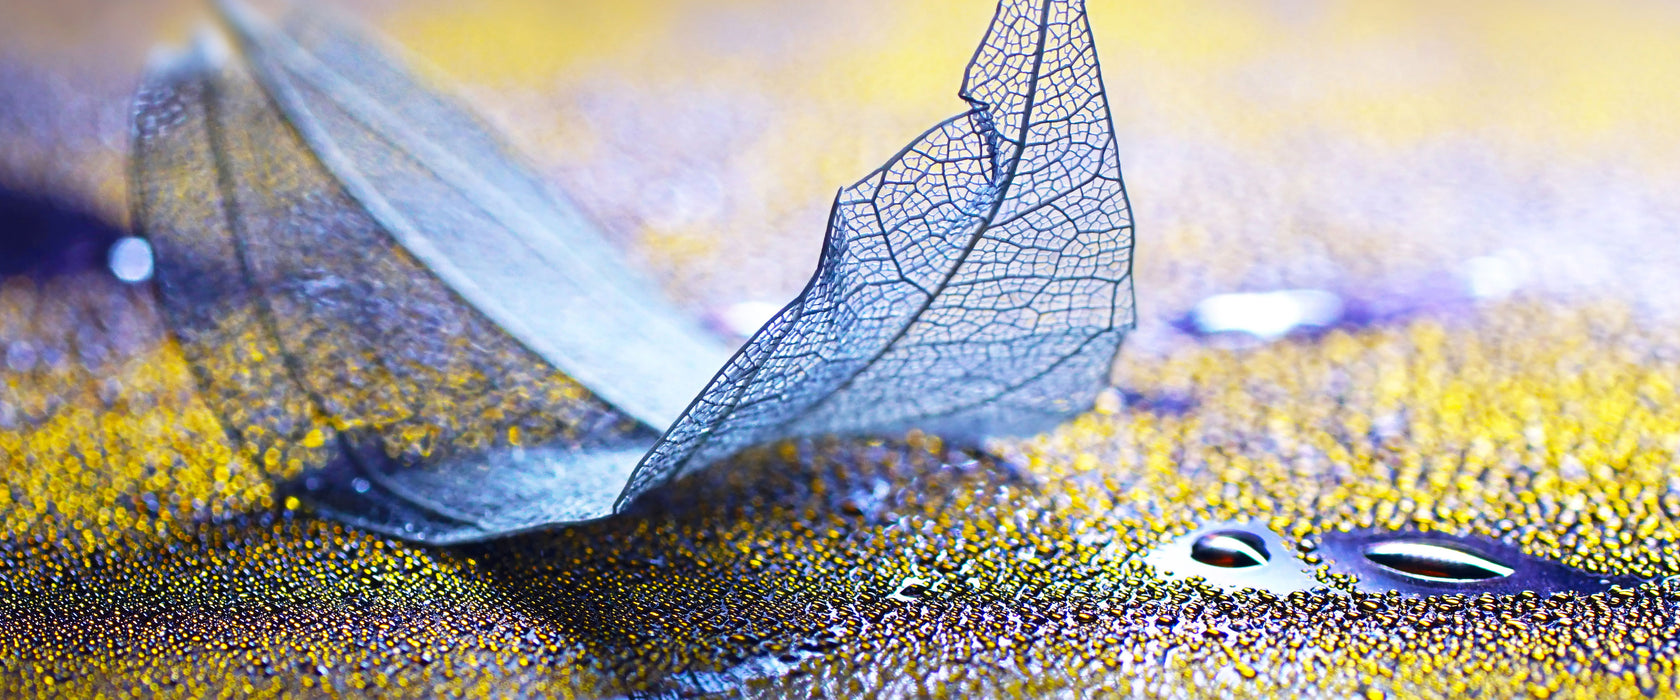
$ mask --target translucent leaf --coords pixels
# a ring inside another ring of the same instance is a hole
[[[296,14],[283,32],[270,27],[234,1],[222,7],[264,89],[340,183],[397,241],[464,300],[545,359],[620,410],[657,429],[670,425],[726,357],[728,351],[650,291],[653,287],[626,265],[572,206],[546,192],[538,179],[515,163],[474,117],[423,87],[373,47],[375,43],[327,20],[320,11]]]
[[[278,31],[230,3],[224,8],[261,89],[240,73],[219,68],[206,48],[153,73],[137,102],[134,218],[154,242],[160,298],[207,395],[247,455],[330,514],[397,536],[450,543],[608,515],[651,487],[760,443],[814,434],[897,434],[917,426],[958,440],[1040,430],[1091,405],[1133,315],[1130,279],[1131,224],[1095,54],[1080,2],[1005,0],[969,70],[962,94],[972,109],[936,127],[837,199],[822,257],[807,289],[730,359],[651,293],[571,207],[549,196],[467,113],[417,83],[369,42],[328,21],[305,17]]]
[[[155,247],[160,304],[210,403],[251,460],[340,519],[401,536],[438,541],[471,539],[551,522],[577,521],[608,515],[636,459],[653,443],[658,433],[569,378],[570,370],[516,338],[432,270],[317,157],[318,152],[245,75],[218,68],[203,46],[152,76],[138,98],[134,155],[135,222]],[[387,172],[419,167],[390,148],[369,166]],[[532,288],[542,288],[549,272],[527,270]]]
[[[748,342],[643,461],[624,496],[629,500],[654,483],[705,466],[752,444],[799,435],[893,433],[917,426],[956,439],[1042,430],[1091,405],[1105,382],[1122,335],[1134,322],[1131,280],[1131,219],[1094,47],[1080,1],[1003,1],[968,71],[961,95],[973,109],[930,130],[874,173],[838,195],[819,267],[803,293]]]

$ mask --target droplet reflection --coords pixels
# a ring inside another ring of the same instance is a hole
[[[1209,523],[1188,534],[1165,541],[1142,555],[1142,561],[1169,579],[1200,579],[1210,586],[1228,590],[1258,589],[1280,594],[1311,590],[1323,586],[1310,574],[1311,568],[1282,539],[1265,527],[1256,523],[1228,521]]]
[[[1483,593],[1506,594],[1529,592],[1546,595],[1563,592],[1597,593],[1615,586],[1636,587],[1645,581],[1641,577],[1583,571],[1554,560],[1525,553],[1519,548],[1492,538],[1434,533],[1357,530],[1325,533],[1321,551],[1332,573],[1354,576],[1357,588],[1366,592],[1395,591],[1403,594],[1428,596],[1449,593]]]
[[[1271,559],[1264,540],[1251,532],[1235,530],[1223,530],[1205,534],[1196,539],[1191,548],[1190,556],[1196,561],[1206,565],[1224,568],[1246,568],[1262,566]]]
[[[1432,581],[1449,582],[1481,581],[1509,576],[1516,570],[1464,549],[1431,543],[1401,540],[1376,544],[1366,549],[1364,557],[1380,566],[1405,576]]]

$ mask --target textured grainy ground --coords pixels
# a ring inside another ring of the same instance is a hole
[[[1325,590],[1281,596],[1166,582],[1133,556],[1209,521],[1249,519],[1267,526],[1316,565],[1311,545],[1340,528],[1423,530],[1488,537],[1587,571],[1657,578],[1679,574],[1680,298],[1672,281],[1680,223],[1678,12],[1655,3],[1541,3],[1090,3],[1137,217],[1140,329],[1118,367],[1125,397],[1044,436],[999,446],[1009,461],[971,460],[919,435],[888,444],[789,444],[701,474],[612,521],[459,549],[406,546],[315,519],[273,490],[263,471],[228,442],[154,318],[148,294],[92,271],[0,281],[0,513],[0,686],[25,694],[602,694],[735,688],[764,695],[1092,694],[1271,696],[1317,688],[1326,696],[1674,695],[1678,590],[1663,583],[1596,594],[1398,597],[1322,572]],[[958,106],[954,86],[991,9],[987,2],[594,3],[581,7],[504,0],[474,5],[368,3],[366,16],[459,82],[695,312],[792,295],[814,260],[830,195]],[[10,185],[67,194],[120,221],[122,116],[139,57],[155,36],[184,36],[199,8],[135,3],[94,20],[69,3],[9,5],[0,110],[0,172]],[[1192,338],[1171,325],[1208,293],[1320,286],[1353,301],[1364,323],[1267,345]],[[1501,260],[1521,284],[1513,297],[1474,300],[1466,280],[1476,257]]]

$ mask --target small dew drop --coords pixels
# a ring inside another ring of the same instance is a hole
[[[351,485],[354,491],[359,494],[366,493],[370,490],[371,486],[370,482],[367,479],[358,477],[352,480]]]
[[[930,585],[928,581],[915,577],[905,577],[900,582],[894,593],[888,595],[888,599],[904,602],[914,602],[920,599],[928,590]]]
[[[153,249],[147,241],[139,237],[129,236],[121,239],[114,243],[109,250],[107,263],[110,270],[119,280],[129,283],[139,283],[151,278],[154,270],[154,258]]]
[[[783,306],[774,303],[761,301],[747,301],[733,304],[717,312],[714,319],[715,324],[728,334],[744,338],[751,337],[775,316]]]
[[[1201,536],[1192,544],[1190,556],[1196,561],[1209,566],[1224,568],[1249,568],[1265,565],[1271,559],[1264,540],[1252,533],[1235,530],[1223,530],[1209,533]]]
[[[1519,252],[1506,250],[1494,255],[1471,258],[1464,265],[1464,275],[1471,295],[1478,299],[1496,299],[1510,295],[1525,283],[1527,263]]]

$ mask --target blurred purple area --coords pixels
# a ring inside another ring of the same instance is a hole
[[[104,268],[110,248],[123,234],[120,229],[90,212],[83,206],[63,200],[49,194],[0,189],[0,277],[23,274],[46,276]]]

